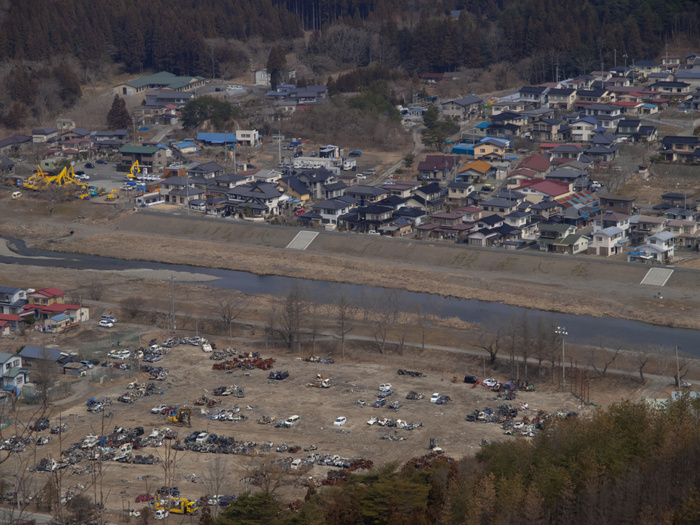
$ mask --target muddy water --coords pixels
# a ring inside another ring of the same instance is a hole
[[[424,310],[446,317],[457,317],[468,322],[483,325],[485,329],[494,331],[507,325],[513,317],[518,324],[526,314],[533,327],[541,316],[546,323],[566,328],[568,341],[583,344],[621,345],[626,348],[646,345],[672,347],[677,346],[687,352],[699,354],[700,331],[660,326],[641,322],[613,318],[554,313],[512,306],[500,303],[444,297],[423,293],[389,290],[377,287],[273,276],[263,276],[246,272],[144,261],[135,261],[87,255],[54,252],[29,248],[20,240],[7,238],[9,250],[1,251],[0,263],[95,270],[100,271],[153,270],[153,277],[168,281],[172,275],[177,281],[235,290],[248,294],[286,295],[293,286],[299,285],[317,302],[329,302],[343,293],[359,304],[381,304],[397,302],[402,310],[414,312],[417,304]],[[193,280],[193,274],[205,277],[200,281]]]

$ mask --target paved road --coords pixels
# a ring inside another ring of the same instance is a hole
[[[40,513],[35,513],[24,511],[21,512],[15,509],[0,508],[0,519],[4,523],[13,523],[19,520],[34,520],[38,524],[47,524],[51,522],[53,518],[51,515]]]

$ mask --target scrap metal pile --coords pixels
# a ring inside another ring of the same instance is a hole
[[[149,380],[152,381],[158,380],[159,381],[163,381],[167,378],[169,373],[169,369],[159,366],[141,365],[141,372],[149,374]]]
[[[216,387],[212,393],[216,396],[229,396],[233,395],[234,397],[241,398],[245,398],[245,393],[243,388],[236,385],[231,385],[229,386],[224,386]]]
[[[412,468],[418,470],[426,470],[432,468],[435,463],[445,463],[450,464],[454,463],[454,459],[445,455],[442,451],[434,450],[423,456],[414,458],[407,461],[404,468]]]
[[[275,361],[273,358],[263,359],[257,352],[249,357],[235,357],[231,360],[215,363],[212,367],[213,370],[226,371],[239,370],[247,370],[258,369],[266,371],[271,369]]]
[[[342,482],[348,481],[350,473],[361,471],[369,471],[373,466],[373,461],[362,458],[350,462],[346,467],[344,466],[342,470],[336,471],[332,470],[327,473],[327,478],[321,482],[322,485],[327,486],[336,485]],[[316,463],[320,465],[324,463]]]
[[[335,360],[331,357],[321,357],[313,355],[312,356],[305,358],[304,361],[308,362],[326,364],[334,364]]]
[[[423,373],[418,371],[412,371],[401,369],[399,369],[397,373],[399,374],[397,375],[407,375],[413,377],[424,377],[427,375]]]
[[[410,422],[404,420],[391,418],[379,418],[373,417],[367,420],[367,424],[371,426],[375,424],[379,426],[386,427],[409,430],[415,430],[420,428],[424,425],[422,423],[418,423]]]
[[[162,395],[162,392],[156,390],[156,386],[155,383],[134,383],[129,384],[127,388],[131,391],[125,393],[118,397],[118,401],[125,403],[133,403],[140,397],[144,397],[154,395]]]

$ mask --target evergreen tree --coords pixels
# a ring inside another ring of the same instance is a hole
[[[282,83],[287,67],[285,50],[281,46],[277,45],[272,47],[268,59],[266,67],[270,77],[271,89],[275,90],[278,84]]]
[[[133,123],[131,115],[126,107],[125,100],[117,95],[115,95],[112,106],[107,115],[107,126],[109,130],[125,129],[129,129]]]

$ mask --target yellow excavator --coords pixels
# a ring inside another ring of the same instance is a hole
[[[119,190],[117,189],[113,189],[106,195],[106,199],[109,200],[113,200],[117,198],[119,194]]]
[[[179,409],[176,413],[168,416],[168,422],[175,423],[180,425],[184,425],[186,423],[191,428],[191,419],[192,407],[184,407]]]
[[[196,515],[198,511],[198,502],[186,499],[187,498],[172,497],[162,500],[160,493],[157,492],[154,502],[154,506],[156,510],[167,510],[173,514],[183,514]]]
[[[23,183],[22,187],[26,189],[35,190],[40,190],[46,187],[49,183],[48,174],[42,170],[40,166],[37,166],[37,172],[31,176]]]
[[[130,171],[127,177],[133,179],[137,178],[135,173],[140,173],[140,168],[138,160],[131,165]]]

